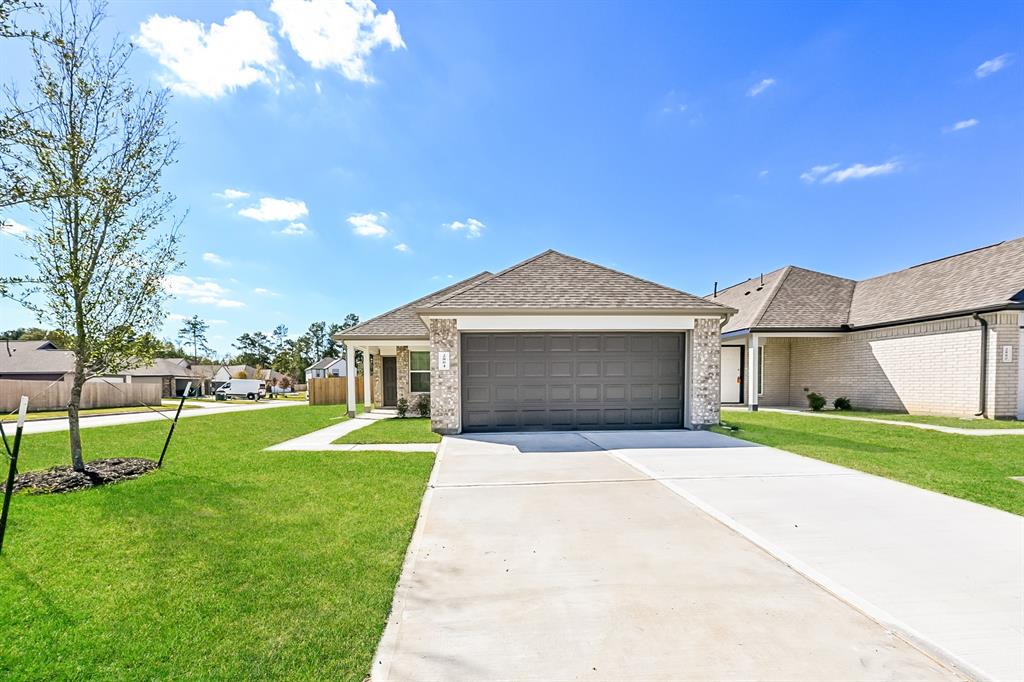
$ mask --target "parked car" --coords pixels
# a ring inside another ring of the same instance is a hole
[[[245,398],[251,400],[258,400],[266,395],[266,386],[265,382],[261,380],[245,379],[231,379],[218,388],[216,392],[217,399],[236,398]]]

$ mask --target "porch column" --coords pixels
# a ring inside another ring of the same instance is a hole
[[[356,411],[356,385],[355,348],[349,343],[345,343],[347,392],[347,411],[350,418],[355,417]]]
[[[759,365],[759,338],[757,334],[752,333],[749,337],[748,346],[748,356],[747,369],[748,367],[747,386],[748,398],[747,400],[748,410],[753,411],[758,411],[758,379],[760,370]]]
[[[371,357],[369,347],[363,348],[363,370],[364,412],[370,413],[372,410],[371,375]]]

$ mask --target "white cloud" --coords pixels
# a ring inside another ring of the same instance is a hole
[[[758,178],[763,178],[769,175],[769,170],[765,169],[766,170],[761,170],[758,174]]]
[[[812,183],[816,181],[826,174],[838,167],[838,164],[830,164],[828,165],[817,165],[806,171],[800,175],[800,179],[808,183]]]
[[[371,0],[272,0],[270,8],[280,19],[282,35],[288,38],[292,47],[298,55],[315,69],[338,68],[347,79],[368,83],[375,79],[366,71],[365,60],[375,48],[386,45],[395,50],[405,47],[394,13],[390,10],[380,14]]]
[[[163,289],[173,296],[180,297],[191,303],[209,305],[225,308],[243,308],[245,304],[239,301],[226,298],[228,290],[208,278],[200,278],[196,279],[183,275],[169,275],[164,278]]]
[[[944,129],[944,132],[954,132],[970,128],[975,126],[980,122],[974,118],[964,120],[958,121],[954,124]]]
[[[263,222],[278,221],[294,221],[308,215],[306,204],[302,201],[287,199],[279,199],[268,197],[261,197],[258,206],[246,208],[239,211],[239,215]]]
[[[464,222],[456,220],[442,225],[455,232],[465,230],[467,238],[473,239],[482,236],[482,232],[486,225],[480,221],[474,218],[469,218]]]
[[[386,212],[380,212],[378,213],[370,213],[350,216],[346,221],[353,226],[353,233],[359,236],[375,237],[379,238],[383,237],[389,233],[388,229],[380,223],[389,216]]]
[[[168,313],[166,317],[167,321],[182,321],[188,318],[185,315],[172,313]]]
[[[202,254],[202,261],[215,265],[223,266],[224,265],[228,265],[228,262],[215,253],[210,252],[206,252]]]
[[[209,320],[205,320],[211,325],[220,325],[227,324],[227,321],[222,319],[211,319]]]
[[[753,86],[748,90],[747,95],[751,97],[755,97],[761,94],[776,83],[775,79],[771,78],[765,78]]]
[[[7,219],[4,221],[0,222],[0,234],[15,236],[20,236],[25,234],[28,232],[28,228],[24,225],[17,222],[11,219]]]
[[[280,231],[281,234],[294,236],[307,234],[309,230],[305,224],[300,222],[291,222]]]
[[[838,164],[816,166],[801,175],[801,179],[809,183],[819,181],[823,183],[842,183],[848,180],[861,179],[874,176],[885,175],[897,172],[903,168],[899,160],[893,159],[886,162],[871,166],[858,163],[843,169],[838,169]]]
[[[229,188],[222,192],[214,193],[214,196],[228,201],[250,197],[249,193],[242,191]]]
[[[975,70],[976,77],[981,78],[985,78],[1007,67],[1010,63],[1011,53],[1005,53],[992,59],[986,61],[979,65]]]
[[[395,251],[403,252],[407,252],[411,249],[406,243],[400,243],[394,246]]]
[[[136,43],[155,56],[168,71],[162,78],[163,82],[176,92],[193,97],[219,97],[238,88],[243,88],[258,82],[268,83],[284,70],[278,57],[276,40],[271,34],[270,25],[259,19],[252,11],[242,10],[226,18],[223,24],[211,23],[208,29],[202,22],[185,20],[173,16],[163,17],[155,14],[140,25]]]
[[[281,297],[278,293],[268,289],[260,287],[257,287],[252,290],[254,294],[261,296],[270,297]]]

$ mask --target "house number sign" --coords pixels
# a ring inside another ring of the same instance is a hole
[[[438,352],[438,368],[441,370],[450,370],[450,352]]]

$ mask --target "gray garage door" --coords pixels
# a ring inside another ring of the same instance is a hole
[[[678,428],[682,427],[684,353],[682,333],[524,334],[462,334],[462,405],[463,431],[574,430]]]

